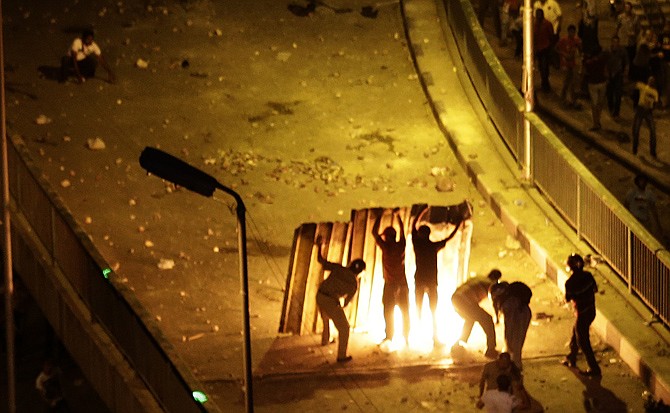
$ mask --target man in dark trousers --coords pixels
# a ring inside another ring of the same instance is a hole
[[[617,36],[613,36],[611,40],[611,46],[608,55],[607,69],[608,79],[606,92],[607,96],[608,108],[610,113],[614,119],[618,119],[619,117],[624,84],[624,76],[629,63],[627,51],[620,45],[620,40]]]
[[[655,85],[655,78],[650,76],[646,84],[638,81],[635,86],[639,92],[637,104],[635,108],[635,113],[633,121],[632,132],[633,141],[632,146],[632,153],[637,156],[639,141],[640,130],[643,120],[647,125],[649,129],[650,144],[649,142],[650,154],[655,160],[657,158],[656,147],[656,138],[655,123],[653,115],[653,110],[657,105],[659,101],[659,95]]]
[[[59,82],[65,82],[70,75],[76,76],[78,83],[84,83],[86,79],[95,77],[96,68],[100,65],[108,72],[108,83],[115,83],[115,76],[111,68],[107,63],[103,56],[100,48],[94,40],[94,31],[87,29],[82,32],[81,37],[74,39],[66,55],[61,60],[61,68]]]
[[[533,27],[533,33],[535,57],[537,58],[541,81],[541,90],[544,92],[550,92],[551,88],[549,80],[550,71],[551,55],[553,51],[554,43],[554,29],[552,25],[546,18],[542,9],[535,10],[535,19]]]
[[[382,299],[385,323],[385,337],[384,342],[392,340],[394,335],[394,308],[397,304],[401,311],[403,319],[403,335],[406,345],[408,344],[410,327],[409,306],[409,293],[405,270],[405,255],[406,241],[403,222],[398,213],[397,209],[393,209],[391,219],[391,225],[385,228],[380,236],[379,231],[382,215],[379,215],[373,225],[372,232],[375,240],[382,252],[382,258],[384,285]],[[393,228],[397,216],[399,227],[399,233]]]
[[[487,349],[484,355],[488,358],[495,358],[499,355],[496,349],[496,335],[493,320],[490,314],[479,305],[481,301],[488,297],[490,288],[499,281],[502,275],[499,270],[494,269],[486,277],[478,276],[470,279],[457,288],[452,297],[452,302],[454,310],[464,319],[464,323],[459,343],[455,344],[453,349],[459,347],[461,342],[466,343],[470,335],[475,322],[478,322],[486,334],[487,340]]]
[[[419,319],[421,315],[424,294],[427,293],[432,317],[434,342],[437,342],[437,330],[436,315],[438,295],[438,276],[437,255],[440,250],[445,247],[446,243],[454,237],[460,227],[460,223],[456,224],[454,229],[448,237],[440,241],[430,241],[431,228],[427,225],[422,225],[417,228],[418,224],[429,210],[427,205],[418,214],[412,225],[412,242],[415,255],[416,269],[414,278],[415,280],[415,301]]]
[[[585,78],[591,102],[592,126],[589,131],[597,131],[601,129],[601,115],[606,102],[606,91],[608,75],[607,70],[608,56],[603,51],[598,44],[591,54],[585,54],[584,63]]]
[[[589,367],[586,371],[579,371],[583,375],[596,377],[601,376],[601,371],[594,354],[591,345],[589,333],[590,327],[596,315],[595,298],[595,294],[598,290],[595,280],[590,272],[584,270],[584,260],[579,254],[571,254],[567,260],[567,264],[571,271],[571,275],[565,284],[565,296],[566,302],[572,301],[576,311],[576,318],[570,342],[570,352],[561,362],[568,367],[576,367],[576,360],[577,354],[580,349],[584,355]]]
[[[322,240],[319,236],[316,241],[318,262],[322,264],[324,271],[330,271],[330,275],[320,284],[317,294],[316,301],[323,321],[322,346],[330,342],[329,320],[332,319],[339,333],[337,362],[349,362],[353,358],[347,355],[347,351],[350,326],[343,309],[351,300],[357,291],[358,285],[358,274],[365,270],[367,264],[361,259],[355,259],[346,267],[336,263],[328,261],[322,254]],[[339,302],[344,297],[344,303]]]
[[[532,294],[532,290],[525,283],[518,281],[510,283],[502,282],[495,284],[491,287],[491,297],[496,317],[496,325],[498,322],[498,317],[501,312],[504,320],[504,337],[506,345],[506,351],[510,353],[512,360],[519,369],[522,370],[522,350],[530,323],[532,317],[532,313],[529,305]]]

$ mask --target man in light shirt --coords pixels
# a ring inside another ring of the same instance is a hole
[[[94,32],[89,29],[85,29],[82,33],[81,37],[74,39],[67,53],[63,58],[61,62],[61,71],[59,81],[64,83],[70,75],[74,75],[79,83],[85,82],[87,78],[91,78],[95,77],[95,73],[98,65],[102,66],[108,73],[108,79],[109,83],[114,83],[115,77],[113,72],[107,63],[103,56],[100,48],[94,40]]]
[[[497,388],[486,390],[482,395],[477,403],[478,408],[484,408],[487,413],[511,413],[513,409],[519,405],[518,401],[511,393],[511,380],[509,376],[502,374],[496,378]]]
[[[632,132],[633,139],[632,150],[633,154],[637,155],[639,140],[640,129],[643,121],[646,123],[649,129],[650,143],[650,155],[655,159],[657,158],[656,147],[656,139],[655,122],[653,116],[653,110],[659,101],[659,95],[655,86],[656,82],[654,77],[650,76],[646,84],[641,82],[636,83],[636,87],[639,91],[639,96],[633,121]]]
[[[556,0],[536,0],[533,7],[534,15],[536,10],[541,9],[543,10],[545,19],[547,19],[552,25],[554,30],[554,34],[556,37],[560,33],[562,18],[562,13],[561,8],[559,4]]]

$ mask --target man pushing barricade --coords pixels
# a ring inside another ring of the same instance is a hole
[[[392,212],[390,225],[384,229],[380,236],[379,231],[380,225],[383,214],[379,215],[373,224],[372,233],[375,240],[382,252],[382,260],[384,284],[382,299],[385,323],[385,340],[381,343],[392,341],[394,334],[394,309],[397,304],[402,313],[403,329],[403,335],[406,347],[408,344],[410,327],[409,306],[409,292],[405,270],[405,255],[406,241],[403,222],[396,207]],[[397,216],[400,231],[395,231],[394,222]]]
[[[493,320],[490,314],[479,305],[481,301],[489,296],[489,291],[492,285],[497,284],[502,275],[498,269],[493,269],[486,277],[478,276],[470,279],[457,288],[452,297],[452,303],[455,310],[464,320],[462,331],[459,342],[452,347],[452,352],[462,346],[462,343],[466,343],[469,338],[475,322],[479,323],[486,335],[487,339],[487,349],[484,355],[488,358],[495,358],[499,355],[496,349],[496,335]]]
[[[503,282],[495,284],[491,288],[491,298],[496,318],[496,324],[499,322],[498,315],[502,313],[504,324],[504,335],[506,351],[510,353],[512,360],[519,369],[522,370],[522,350],[530,323],[532,315],[529,305],[532,295],[532,290],[524,282],[516,281],[511,283]]]
[[[461,226],[462,220],[454,224],[454,229],[448,237],[438,241],[430,240],[431,230],[429,226],[424,224],[418,225],[422,220],[425,214],[430,210],[427,205],[419,212],[412,225],[412,241],[415,257],[416,269],[414,277],[415,283],[415,301],[419,319],[421,318],[424,294],[427,294],[432,317],[433,329],[433,339],[435,344],[438,344],[436,315],[438,298],[438,253],[456,234]]]
[[[341,363],[351,361],[352,357],[347,354],[350,325],[343,309],[347,306],[357,292],[358,286],[358,275],[367,268],[365,262],[361,259],[355,259],[346,267],[326,260],[322,253],[322,240],[320,236],[316,240],[318,262],[322,264],[324,271],[330,271],[330,275],[321,283],[318,289],[316,300],[323,322],[322,345],[327,345],[330,341],[329,319],[332,320],[339,333],[337,361]],[[340,301],[344,297],[344,304]]]

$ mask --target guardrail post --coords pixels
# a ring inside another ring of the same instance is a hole
[[[633,233],[630,229],[630,227],[626,225],[626,239],[627,243],[626,248],[626,275],[625,273],[626,280],[626,284],[628,287],[628,293],[631,294],[633,293]]]
[[[533,59],[533,43],[532,14],[533,8],[530,0],[524,0],[523,21],[523,37],[524,41],[523,50],[523,74],[522,85],[525,101],[525,112],[528,113],[532,112],[534,108],[534,92]],[[527,117],[524,117],[524,126],[523,130],[524,144],[523,179],[529,181],[531,177],[531,164],[532,160],[531,139],[531,132],[530,123]]]
[[[577,175],[576,192],[576,218],[575,222],[576,226],[576,234],[578,239],[582,240],[581,229],[581,179],[579,175]]]

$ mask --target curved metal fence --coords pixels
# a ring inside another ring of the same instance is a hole
[[[501,66],[478,23],[469,0],[443,0],[447,19],[465,66],[482,103],[514,158],[520,166],[526,157],[523,141],[523,123],[526,118],[531,125],[530,168],[532,181],[544,196],[573,228],[578,236],[587,242],[610,266],[627,285],[632,299],[639,298],[666,327],[670,327],[670,255],[663,247],[616,199],[562,143],[535,114],[524,114],[522,97]]]

